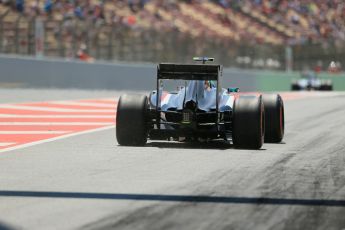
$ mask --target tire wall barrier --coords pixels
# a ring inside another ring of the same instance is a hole
[[[77,61],[67,61],[63,59],[38,59],[26,57],[8,56],[0,56],[0,88],[15,88],[66,88],[89,89],[122,90],[151,90],[156,88],[156,64],[141,64],[119,63],[98,62],[90,64]],[[243,70],[232,68],[225,68],[223,71],[223,80],[222,85],[224,88],[229,87],[238,87],[243,91],[283,91],[290,90],[290,83],[293,78],[298,77],[298,73],[289,74],[280,72],[269,72],[263,71]],[[345,90],[345,76],[332,77],[335,90]],[[330,78],[328,75],[324,78]]]

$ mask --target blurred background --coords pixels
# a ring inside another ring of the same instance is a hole
[[[33,0],[0,0],[0,54],[5,55],[34,56],[39,59],[54,58],[70,61],[79,61],[91,63],[103,62],[112,63],[124,62],[131,63],[190,62],[193,56],[211,56],[226,67],[249,70],[253,69],[258,77],[265,75],[262,90],[289,90],[291,79],[298,77],[301,71],[311,70],[326,78],[337,76],[335,89],[345,90],[345,80],[338,80],[344,77],[343,73],[345,56],[345,4],[343,0],[207,0]]]

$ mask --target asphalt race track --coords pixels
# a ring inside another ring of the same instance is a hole
[[[20,147],[0,152],[0,230],[23,229],[188,229],[330,229],[341,230],[345,228],[345,93],[335,92],[327,93],[309,92],[305,93],[284,94],[285,102],[286,131],[283,144],[264,144],[263,150],[239,150],[220,142],[198,145],[173,142],[151,142],[145,147],[121,147],[117,145],[113,126],[97,131],[80,132],[68,137]],[[0,89],[0,110],[21,103],[38,103],[43,101],[72,100],[75,105],[77,100],[90,100],[115,98],[113,102],[122,92],[102,91],[6,89]]]

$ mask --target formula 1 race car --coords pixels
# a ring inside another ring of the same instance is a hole
[[[305,90],[309,90],[332,91],[333,89],[333,85],[331,80],[326,80],[317,78],[316,74],[314,72],[308,71],[310,72],[303,73],[300,79],[296,79],[292,80],[291,86],[291,90],[294,91]]]
[[[258,93],[254,94],[239,93],[238,88],[232,88],[224,89],[220,87],[220,83],[222,75],[222,65],[205,64],[206,60],[212,62],[213,58],[194,58],[195,61],[202,61],[204,64],[174,64],[162,63],[157,66],[157,90],[152,91],[149,96],[132,94],[125,94],[120,97],[117,109],[116,128],[116,135],[118,144],[128,146],[143,146],[149,140],[175,140],[196,141],[222,139],[229,142],[231,141],[236,148],[255,149],[261,149],[263,142],[280,143],[284,135],[284,108],[283,101],[280,95],[274,94],[262,95]],[[184,81],[185,85],[173,92],[163,92],[163,81],[168,80]]]

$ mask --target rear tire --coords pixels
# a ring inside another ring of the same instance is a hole
[[[321,91],[328,91],[328,85],[324,84],[322,84],[319,89]]]
[[[121,96],[118,105],[117,109],[116,122],[116,136],[117,140],[120,145],[131,146],[142,146],[146,144],[148,135],[147,120],[147,111],[148,101],[147,96],[143,95],[130,95],[126,94]]]
[[[264,108],[261,95],[260,97],[253,96],[241,96],[235,100],[233,108],[233,124],[232,137],[233,143],[236,148],[251,149],[261,149],[264,139],[264,116]]]
[[[301,89],[300,88],[298,84],[293,83],[291,86],[291,90],[293,91],[297,91]]]
[[[280,95],[278,94],[268,94],[262,96],[265,110],[265,142],[272,143],[279,143],[282,141],[284,134],[285,127],[284,112],[284,106],[283,101]]]
[[[333,85],[331,84],[330,83],[327,87],[328,92],[329,91],[333,91]]]

